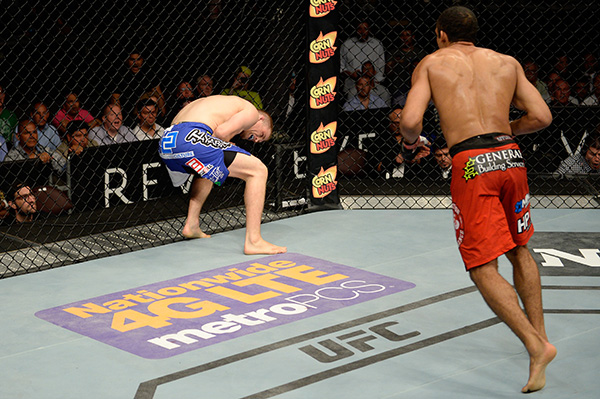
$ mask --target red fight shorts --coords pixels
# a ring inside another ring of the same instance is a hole
[[[526,245],[534,231],[530,216],[530,198],[525,166],[520,149],[511,136],[503,133],[490,133],[473,137],[453,146],[450,152],[452,156],[452,175],[451,188],[454,223],[459,250],[467,270],[487,263],[519,245]]]

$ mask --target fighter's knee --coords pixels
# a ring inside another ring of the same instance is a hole
[[[526,244],[523,245],[517,245],[512,249],[507,252],[506,255],[509,260],[513,259],[526,252],[530,252]]]
[[[476,284],[483,279],[490,273],[497,273],[497,261],[495,260],[485,264],[469,269],[469,275],[472,281]]]
[[[265,164],[261,162],[256,168],[256,175],[262,178],[267,179],[268,175],[268,169]]]

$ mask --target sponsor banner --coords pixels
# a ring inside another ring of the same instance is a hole
[[[336,93],[337,77],[332,77],[324,80],[322,76],[315,85],[311,87],[310,92],[310,108],[314,110],[322,109],[331,105],[335,100]]]
[[[413,288],[413,283],[303,255],[290,253],[271,256],[92,298],[36,312],[36,316],[54,324],[139,356],[151,359],[166,358],[249,334]]]
[[[317,129],[310,134],[310,150],[311,154],[320,154],[324,153],[330,149],[335,146],[337,138],[336,136],[337,128],[337,122],[333,122],[325,126],[321,123]]]
[[[331,0],[308,0],[309,16],[307,35],[308,62],[307,66],[308,102],[307,134],[309,142],[308,171],[311,184],[312,199],[311,204],[317,207],[340,207],[339,196],[335,181],[335,177],[337,169],[337,147],[335,143],[335,133],[337,129],[338,109],[338,99],[340,91],[338,79],[340,64],[340,60],[337,41],[339,20],[338,2]]]
[[[314,198],[323,198],[325,197],[337,189],[337,183],[336,179],[337,173],[337,166],[334,166],[326,170],[321,169],[321,171],[313,178],[311,182],[312,188],[312,194]]]
[[[336,41],[337,37],[337,32],[333,31],[324,35],[321,31],[318,37],[309,44],[310,51],[309,54],[309,59],[310,63],[316,64],[325,62],[335,55],[336,48],[334,45]]]
[[[79,155],[71,158],[67,172],[71,183],[71,197],[76,209],[80,211],[107,208],[123,204],[128,204],[160,198],[181,193],[181,189],[173,187],[168,172],[159,156],[157,140],[145,140],[143,141],[88,148]],[[180,154],[166,154],[165,157],[175,157]]]
[[[327,16],[330,12],[335,11],[336,7],[337,1],[333,0],[309,0],[309,16],[312,18],[321,18]]]

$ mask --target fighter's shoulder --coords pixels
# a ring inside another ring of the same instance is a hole
[[[513,56],[495,51],[491,49],[485,48],[479,48],[477,49],[483,53],[486,57],[490,58],[494,58],[501,62],[509,64],[515,66],[519,65],[519,62]]]
[[[452,57],[456,55],[451,50],[447,49],[439,49],[434,52],[427,55],[421,60],[420,64],[424,67],[444,63],[448,57]]]
[[[439,50],[437,51],[429,54],[422,58],[417,65],[415,72],[426,71],[430,66],[439,62],[440,58]]]

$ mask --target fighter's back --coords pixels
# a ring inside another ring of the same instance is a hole
[[[439,50],[424,59],[423,67],[427,69],[433,100],[440,115],[442,129],[450,147],[466,139],[480,134],[496,132],[512,133],[509,123],[509,109],[515,93],[517,82],[518,64],[513,58],[488,49],[475,47],[471,44],[458,43]]]
[[[242,98],[234,96],[215,95],[198,99],[185,106],[175,117],[172,124],[184,122],[201,122],[212,128],[213,130],[226,121],[233,115],[244,109],[256,110],[252,104]]]

